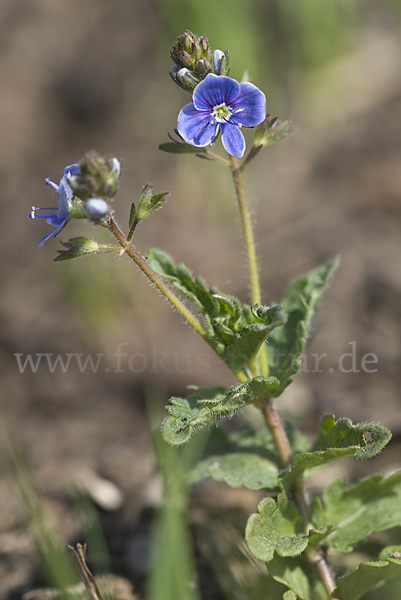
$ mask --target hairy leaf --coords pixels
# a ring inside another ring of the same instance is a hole
[[[265,378],[261,376],[236,385],[223,390],[219,388],[212,390],[199,389],[196,394],[191,395],[188,399],[176,398],[170,398],[170,404],[167,408],[171,416],[165,420],[162,426],[163,437],[168,442],[174,445],[180,445],[189,439],[195,429],[208,425],[223,417],[233,414],[247,405],[258,400],[270,396],[277,384],[277,380],[273,377]]]
[[[330,278],[338,265],[338,259],[334,258],[324,265],[301,277],[293,284],[287,292],[282,302],[283,307],[288,315],[287,323],[282,327],[275,329],[268,338],[267,351],[270,371],[280,382],[274,394],[277,398],[291,382],[293,375],[297,373],[301,363],[300,356],[303,350],[305,340],[310,330],[312,322]]]
[[[167,142],[159,145],[159,149],[163,151],[168,153],[183,154],[187,153],[194,154],[200,154],[205,152],[205,149],[198,147],[179,142]]]
[[[262,457],[253,454],[241,453],[233,453],[222,456],[210,457],[201,461],[191,473],[191,482],[194,483],[210,477],[216,481],[223,481],[232,487],[238,487],[242,486],[252,489],[266,489],[271,492],[279,491],[278,476],[278,468],[273,463]]]
[[[339,600],[359,600],[367,590],[388,578],[401,574],[401,554],[399,558],[390,555],[384,560],[373,562],[363,562],[353,569],[341,577],[336,582],[337,586],[332,595]]]
[[[258,504],[258,512],[250,516],[247,523],[245,536],[247,545],[250,552],[254,557],[261,561],[268,562],[272,560],[275,552],[281,557],[291,557],[300,554],[308,544],[308,536],[297,532],[301,529],[301,520],[298,512],[294,505],[289,502],[285,494],[280,493],[276,502],[273,498],[265,498]]]
[[[346,457],[357,457],[362,459],[369,458],[381,451],[391,438],[391,434],[387,428],[375,423],[353,425],[350,419],[342,418],[336,422],[333,415],[325,415],[321,421],[316,439],[310,451],[295,455],[293,464],[282,474],[283,485],[287,486],[304,471],[317,468],[336,460]]]
[[[344,479],[338,479],[327,486],[323,493],[322,501],[317,497],[312,504],[311,513],[311,519],[314,525],[318,527],[335,524],[336,528],[324,542],[342,553],[352,552],[352,546],[374,532],[383,531],[396,526],[401,526],[401,470],[388,478],[381,474],[377,474],[364,478],[353,486],[346,489]]]
[[[282,307],[277,305],[267,306],[250,306],[246,304],[242,305],[235,297],[224,294],[213,287],[208,289],[201,278],[194,278],[186,266],[182,264],[176,266],[170,256],[157,249],[150,249],[148,253],[148,262],[152,269],[170,281],[172,285],[192,301],[199,312],[204,316],[209,335],[215,338],[220,356],[234,372],[239,371],[247,367],[249,362],[257,353],[272,331],[285,323],[287,316]]]
[[[327,600],[327,594],[323,584],[318,577],[317,572],[304,555],[297,557],[285,558],[281,557],[276,554],[271,562],[268,563],[268,569],[270,576],[279,582],[284,584],[296,595],[295,597],[301,600]]]

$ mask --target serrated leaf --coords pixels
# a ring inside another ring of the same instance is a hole
[[[176,142],[170,142],[159,145],[159,149],[163,151],[168,153],[183,154],[187,153],[192,154],[200,154],[205,153],[205,149],[198,147],[182,143]]]
[[[224,294],[212,286],[209,290],[201,278],[194,278],[186,266],[182,264],[176,266],[173,260],[165,253],[157,249],[150,249],[148,253],[148,262],[152,269],[170,281],[172,285],[192,301],[197,309],[205,318],[209,334],[217,340],[219,353],[221,357],[231,369],[235,372],[247,367],[250,360],[256,355],[264,341],[274,329],[280,326],[286,321],[287,315],[281,306],[275,305],[271,306],[251,307],[247,305],[242,305],[235,297]]]
[[[268,569],[270,576],[280,583],[285,585],[301,600],[327,600],[327,594],[323,584],[317,576],[317,572],[304,555],[298,557],[286,558],[282,558],[276,554],[271,562],[268,563]]]
[[[304,344],[320,302],[329,280],[338,265],[338,258],[334,258],[322,266],[299,278],[288,290],[282,302],[283,308],[288,314],[288,319],[285,325],[274,330],[269,337],[266,348],[271,374],[278,378],[280,382],[274,394],[277,398],[292,381],[292,376],[296,374],[301,364],[300,356],[303,352]]]
[[[298,511],[282,492],[278,497],[277,502],[272,498],[265,498],[258,504],[258,512],[250,516],[247,523],[245,537],[249,552],[257,559],[266,562],[272,561],[275,553],[282,557],[292,557],[302,553],[308,544],[308,536],[298,532],[302,524]]]
[[[206,289],[204,282],[199,277],[194,280],[189,270],[182,264],[176,266],[174,262],[168,254],[155,248],[149,249],[147,258],[149,266],[160,275],[170,280],[173,285],[190,299],[195,305],[199,311],[214,314],[218,309],[218,302],[213,300],[213,295],[211,291]]]
[[[350,419],[342,418],[336,422],[333,415],[325,415],[321,421],[316,439],[310,451],[295,455],[293,464],[282,475],[282,483],[286,487],[304,471],[317,468],[336,460],[346,457],[357,457],[363,459],[369,458],[381,451],[391,438],[391,434],[387,428],[375,423],[353,425]],[[367,433],[369,431],[369,443],[366,443]]]
[[[227,348],[223,357],[228,366],[234,371],[238,371],[247,366],[251,358],[255,356],[263,343],[274,329],[286,323],[287,315],[281,306],[277,305],[266,307],[259,307],[266,310],[259,315],[255,315],[259,322],[254,323],[244,326],[242,330],[235,336],[232,343]]]
[[[165,420],[162,426],[163,437],[168,442],[174,445],[179,445],[188,440],[192,434],[193,430],[208,425],[225,416],[231,415],[251,403],[270,396],[277,384],[277,380],[273,377],[267,378],[260,376],[228,388],[222,392],[220,387],[206,395],[199,392],[191,396],[187,400],[180,398],[170,398],[170,404],[167,408],[171,416]]]
[[[352,551],[352,546],[373,533],[401,525],[401,471],[387,478],[381,474],[375,474],[363,479],[353,486],[346,489],[344,479],[338,479],[331,483],[324,491],[322,497],[323,503],[318,497],[313,501],[311,509],[311,519],[314,525],[318,527],[335,524],[337,528],[328,536],[325,543],[339,551],[345,553]]]
[[[336,421],[333,415],[329,414],[322,418],[317,437],[311,449],[312,452],[323,450],[334,447],[340,448],[344,448],[348,446],[358,446],[357,457],[363,459],[370,458],[380,452],[383,448],[391,439],[391,432],[383,426],[377,423],[366,423],[353,425],[350,419],[346,418],[342,418]]]
[[[359,600],[367,590],[388,578],[401,574],[401,560],[394,558],[388,558],[385,560],[370,562],[363,562],[353,569],[338,579],[336,582],[337,587],[332,594],[332,597],[341,600]]]
[[[222,456],[210,457],[201,461],[191,473],[191,483],[198,482],[210,477],[216,481],[222,481],[232,487],[239,487],[243,486],[253,490],[262,489],[266,489],[271,492],[278,491],[279,487],[278,480],[278,468],[270,461],[262,457],[253,454],[241,453],[239,454],[233,453]]]

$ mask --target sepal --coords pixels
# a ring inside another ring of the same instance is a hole
[[[279,117],[272,117],[268,114],[264,120],[257,127],[254,134],[253,147],[257,148],[267,146],[282,140],[291,135],[296,131],[296,127],[289,121],[282,121],[277,118]]]
[[[66,249],[67,250],[58,250],[59,255],[53,260],[56,262],[73,259],[84,255],[111,252],[120,252],[121,248],[116,246],[99,244],[93,240],[90,240],[84,237],[76,237],[68,240],[68,242],[61,242]]]
[[[140,221],[146,218],[155,210],[161,207],[163,203],[167,200],[171,192],[161,193],[153,195],[153,186],[150,184],[146,184],[141,192],[134,220]]]

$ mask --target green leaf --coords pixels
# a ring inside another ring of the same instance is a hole
[[[316,439],[310,451],[295,455],[293,464],[282,475],[283,486],[288,487],[296,477],[306,470],[315,469],[336,460],[346,457],[357,457],[363,459],[369,458],[380,452],[391,438],[391,433],[384,427],[375,423],[353,425],[350,419],[342,418],[335,422],[334,415],[325,415],[321,421]],[[366,441],[369,437],[369,442]]]
[[[232,343],[227,348],[223,357],[228,366],[235,372],[240,370],[248,365],[250,359],[256,355],[262,344],[273,330],[275,328],[282,325],[286,322],[287,316],[282,307],[277,304],[272,306],[264,306],[252,311],[258,322],[247,325],[245,325],[241,331],[235,335]]]
[[[336,423],[333,415],[328,414],[322,418],[317,437],[311,449],[312,452],[324,450],[335,447],[340,448],[344,448],[348,446],[358,446],[357,457],[363,459],[370,458],[379,453],[391,438],[391,432],[383,426],[377,423],[368,423],[353,425],[350,419],[346,418],[341,418]]]
[[[281,465],[276,446],[270,431],[266,428],[259,431],[248,425],[236,431],[227,431],[221,427],[212,429],[202,458],[190,474],[189,480],[192,485],[209,477],[219,481],[224,481],[233,487],[244,486],[253,489],[264,488],[271,492],[278,491],[278,473]],[[293,451],[303,450],[310,445],[306,437],[295,431],[287,422],[286,429]]]
[[[311,519],[314,525],[318,527],[335,524],[336,528],[326,540],[326,544],[345,554],[352,551],[352,546],[373,533],[401,525],[401,470],[388,478],[381,474],[375,474],[363,479],[353,486],[346,489],[344,479],[338,479],[333,482],[324,490],[322,498],[323,502],[318,497],[313,501],[311,509]]]
[[[284,310],[288,313],[288,319],[285,325],[274,330],[269,337],[266,347],[271,374],[278,378],[280,382],[274,394],[277,398],[291,382],[293,375],[297,373],[301,363],[299,358],[303,351],[305,340],[310,330],[312,322],[330,278],[338,265],[338,258],[334,258],[322,266],[299,278],[288,290],[282,302]]]
[[[297,596],[292,590],[288,590],[288,591],[284,593],[283,598],[283,600],[297,600],[298,597]]]
[[[176,142],[170,142],[168,143],[164,143],[159,145],[159,149],[163,151],[168,153],[183,154],[187,153],[194,154],[200,154],[205,153],[205,149],[198,147],[182,143]]]
[[[210,424],[223,417],[233,414],[248,404],[270,396],[277,384],[277,380],[273,377],[265,378],[260,376],[228,388],[223,391],[220,387],[213,390],[198,389],[196,394],[192,395],[187,399],[177,398],[170,398],[170,404],[167,408],[171,416],[165,420],[162,426],[163,437],[168,442],[174,445],[180,445],[190,438],[194,430]]]
[[[272,560],[275,552],[281,557],[292,557],[302,553],[308,544],[308,536],[298,532],[302,525],[298,511],[293,504],[289,502],[285,494],[280,493],[276,502],[273,498],[265,498],[258,504],[258,513],[251,514],[247,523],[245,537],[248,549],[254,557],[261,561],[268,562]]]
[[[168,254],[152,247],[148,252],[147,259],[149,265],[155,272],[169,280],[175,287],[189,298],[195,305],[200,312],[212,314],[217,313],[218,309],[218,302],[213,299],[213,295],[211,291],[206,289],[204,282],[199,277],[194,280],[189,270],[182,264],[176,266],[174,262]]]
[[[241,453],[233,453],[222,456],[210,457],[200,462],[191,474],[191,483],[203,480],[210,477],[216,481],[222,481],[233,487],[238,487],[242,486],[252,489],[266,489],[271,492],[278,491],[279,487],[278,480],[278,468],[271,462],[262,457],[253,454]]]
[[[269,306],[256,306],[242,305],[235,297],[223,294],[213,287],[208,289],[201,278],[194,278],[186,266],[182,264],[176,266],[170,256],[157,249],[150,249],[148,253],[148,262],[152,269],[170,281],[172,285],[192,301],[199,312],[204,316],[209,334],[217,340],[219,353],[228,366],[235,372],[247,367],[249,362],[257,353],[263,343],[274,329],[285,323],[287,316],[282,307],[277,305]]]
[[[358,600],[367,590],[388,578],[401,574],[401,560],[393,557],[388,557],[387,559],[374,562],[363,562],[340,578],[336,581],[337,587],[331,596],[339,600]]]
[[[273,559],[268,565],[268,569],[270,576],[280,583],[285,585],[301,600],[327,600],[327,594],[323,584],[318,577],[317,572],[304,555],[298,557],[286,558],[282,558],[276,554]]]

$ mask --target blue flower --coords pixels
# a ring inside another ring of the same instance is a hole
[[[210,73],[196,87],[193,93],[193,102],[185,106],[180,112],[178,118],[178,131],[187,144],[203,147],[215,142],[221,131],[222,144],[228,153],[239,158],[243,156],[245,149],[245,140],[240,128],[258,125],[266,118],[266,99],[264,94],[253,84],[246,82],[239,83],[235,80],[226,76],[220,76]]]
[[[44,208],[32,207],[30,215],[32,219],[36,217],[45,218],[47,219],[47,223],[54,227],[53,231],[42,239],[39,244],[39,247],[43,247],[44,242],[50,238],[56,236],[65,226],[70,218],[72,217],[71,212],[73,208],[73,202],[74,194],[68,182],[68,177],[81,172],[78,165],[74,164],[66,167],[63,171],[59,185],[55,184],[48,178],[45,180],[48,185],[50,184],[59,194],[58,201],[58,207],[48,208]],[[41,210],[54,211],[43,214],[37,214],[37,211],[43,211]]]

